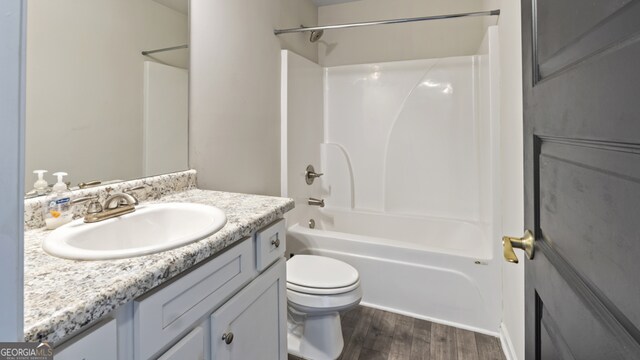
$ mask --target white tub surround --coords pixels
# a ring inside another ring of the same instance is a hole
[[[323,158],[322,170],[327,176],[320,181],[328,205],[389,213],[411,214],[474,220],[480,218],[479,169],[481,159],[479,131],[480,123],[477,114],[477,59],[473,56],[344,66],[325,69],[325,138],[321,150]],[[344,202],[345,198],[354,200],[352,204]]]
[[[115,309],[232,246],[261,228],[281,217],[295,205],[291,199],[193,189],[187,184],[188,190],[156,198],[154,202],[183,202],[213,205],[225,211],[228,221],[222,229],[210,237],[182,247],[157,254],[120,260],[98,261],[76,261],[60,259],[46,254],[41,247],[41,240],[50,233],[42,229],[25,231],[25,258],[24,333],[25,341],[45,341],[57,343],[82,330],[111,312]],[[150,185],[152,189],[176,188],[171,185],[159,185],[155,183]],[[124,183],[112,187],[113,191],[132,186]],[[149,184],[148,180],[136,180],[137,182]],[[195,179],[195,172],[186,175]]]
[[[294,198],[298,206],[288,214],[288,218],[292,224],[308,217],[309,208],[306,204],[306,200],[310,197],[315,197],[319,195],[317,186],[308,186],[304,178],[305,170],[308,165],[313,165],[317,171],[322,172],[319,146],[323,139],[323,69],[318,65],[307,59],[283,49],[282,53],[281,116],[281,139],[287,139],[281,142],[281,196]]]
[[[490,27],[476,55],[444,58],[351,65],[323,68],[289,53],[282,79],[289,89],[283,112],[283,150],[287,152],[282,169],[287,171],[283,192],[296,200],[297,210],[289,216],[289,252],[331,256],[353,265],[361,273],[363,304],[495,335],[499,332],[501,298],[500,274],[501,250],[499,142],[497,36],[496,27]],[[319,155],[321,164],[315,170],[325,174],[310,186],[304,182],[303,157],[314,163]],[[307,205],[307,197],[325,199],[324,209]],[[321,79],[324,95],[301,98],[300,94],[314,94]],[[321,123],[318,108],[319,103],[323,106]],[[308,229],[312,218],[317,228]]]

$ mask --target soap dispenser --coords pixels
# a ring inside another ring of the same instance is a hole
[[[68,175],[64,172],[57,172],[57,173],[52,174],[58,178],[57,182],[53,187],[51,196],[48,200],[45,209],[44,218],[47,229],[54,229],[71,221],[73,217],[73,214],[71,210],[71,194],[67,186],[63,181],[63,177]]]
[[[45,173],[49,172],[46,170],[34,170],[33,173],[38,175],[38,179],[34,184],[34,190],[36,191],[37,195],[43,195],[49,192],[49,189],[47,181],[43,179],[44,173]]]

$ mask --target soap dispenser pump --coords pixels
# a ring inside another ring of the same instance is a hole
[[[44,180],[44,173],[45,173],[49,172],[46,170],[34,170],[33,173],[38,175],[38,179],[34,184],[34,189],[38,195],[43,195],[45,194],[49,191],[48,184],[46,180]]]
[[[68,192],[68,188],[66,184],[65,184],[63,180],[64,176],[67,176],[68,174],[64,172],[57,172],[53,174],[53,175],[57,177],[57,182],[53,187],[53,191],[56,192]]]
[[[73,217],[73,214],[71,210],[71,203],[70,192],[67,186],[63,181],[63,177],[69,175],[63,171],[52,174],[58,178],[58,182],[53,187],[52,191],[53,195],[49,199],[45,212],[44,217],[47,229],[54,229],[71,221]]]

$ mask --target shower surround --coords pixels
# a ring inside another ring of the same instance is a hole
[[[498,76],[496,28],[490,27],[477,55],[323,68],[290,52],[283,52],[282,121],[282,194],[296,199],[296,210],[289,215],[288,254],[308,253],[330,256],[350,263],[360,271],[364,295],[363,304],[496,335],[499,329],[501,292],[500,275],[499,159]],[[304,170],[309,163],[325,174],[310,186],[304,182]],[[306,205],[308,197],[325,198],[326,207],[322,209]],[[308,223],[313,218],[317,226],[310,230]]]

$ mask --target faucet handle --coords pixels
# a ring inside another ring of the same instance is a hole
[[[131,192],[135,191],[142,190],[146,189],[146,186],[142,185],[131,188],[127,188],[122,191],[125,192]]]
[[[134,204],[136,207],[139,203],[137,197],[133,194],[135,191],[144,190],[147,188],[143,185],[141,185],[131,188],[127,188],[123,190],[123,193],[131,195],[135,201],[134,200]]]
[[[71,204],[78,204],[90,201],[87,211],[88,214],[95,214],[99,213],[103,211],[103,207],[102,206],[98,200],[99,199],[97,195],[93,195],[91,196],[87,196],[75,199],[71,201]]]

